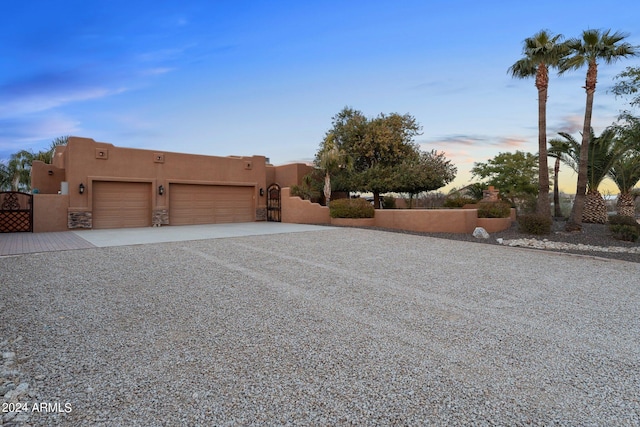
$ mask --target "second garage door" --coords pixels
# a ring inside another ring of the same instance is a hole
[[[93,181],[93,228],[97,229],[143,227],[151,226],[151,183],[114,182]]]
[[[169,221],[171,225],[205,224],[218,223],[251,222],[255,221],[255,212],[253,199],[254,195],[254,187],[213,185],[170,184],[170,198]]]

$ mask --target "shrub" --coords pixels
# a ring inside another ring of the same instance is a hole
[[[521,215],[518,219],[519,228],[521,232],[529,234],[539,235],[550,234],[553,221],[552,218],[544,215],[536,214],[524,214],[526,215]]]
[[[619,240],[635,242],[640,236],[640,224],[632,217],[620,215],[613,215],[609,217],[609,228],[614,238]]]
[[[630,225],[618,224],[611,224],[609,227],[613,237],[616,239],[620,240],[633,242],[637,241],[640,236],[640,227]]]
[[[449,208],[462,208],[464,205],[477,203],[477,200],[471,197],[456,195],[445,198],[447,199],[444,202],[443,206]]]
[[[501,201],[497,202],[480,202],[478,205],[478,218],[508,218],[511,213],[511,204]]]
[[[612,225],[628,225],[636,227],[640,227],[640,223],[639,225],[636,220],[632,217],[623,215],[613,215],[609,217],[609,224]]]
[[[384,196],[383,201],[382,199],[383,208],[386,209],[395,209],[396,207],[396,201],[395,197],[389,196]]]
[[[330,211],[330,216],[333,218],[373,218],[375,213],[374,207],[369,202],[362,198],[357,198],[353,199],[339,199],[331,201],[329,205]]]

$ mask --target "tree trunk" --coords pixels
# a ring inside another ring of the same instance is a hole
[[[623,216],[627,216],[635,218],[635,204],[634,199],[632,195],[628,193],[621,193],[618,198],[616,205],[617,210],[617,214]]]
[[[597,191],[590,190],[586,195],[584,209],[582,219],[583,223],[589,223],[604,224],[608,222],[608,217],[606,204],[601,194]]]
[[[588,153],[589,148],[593,102],[596,85],[597,71],[597,67],[595,62],[589,64],[587,75],[585,88],[586,92],[586,102],[585,113],[579,159],[579,166],[576,189],[576,193],[570,216],[565,227],[566,231],[580,231],[582,228],[582,219],[584,208],[587,183],[587,175]]]
[[[559,190],[558,186],[559,180],[560,159],[556,157],[554,168],[554,216],[560,218],[558,217],[562,217],[559,194]]]
[[[326,206],[328,206],[330,202],[331,193],[331,189],[330,176],[329,172],[326,172],[325,176],[324,189],[324,193]]]
[[[374,209],[379,209],[380,207],[380,193],[378,192],[373,192],[374,198]]]
[[[547,151],[546,120],[546,112],[548,81],[548,72],[545,64],[539,64],[536,79],[536,85],[538,89],[538,128],[539,136],[538,140],[539,146],[539,184],[536,211],[539,215],[543,215],[549,217],[551,216],[549,198],[549,177]]]

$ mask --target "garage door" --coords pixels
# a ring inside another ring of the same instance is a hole
[[[203,224],[220,223],[249,222],[255,221],[255,212],[253,199],[254,195],[254,187],[210,185],[170,184],[169,221],[171,225]]]
[[[97,229],[143,227],[151,226],[151,183],[112,182],[93,181],[93,228]]]

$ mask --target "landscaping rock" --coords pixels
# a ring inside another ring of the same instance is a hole
[[[480,227],[476,227],[474,231],[473,232],[473,237],[480,239],[487,239],[491,236],[489,234],[484,228]]]

